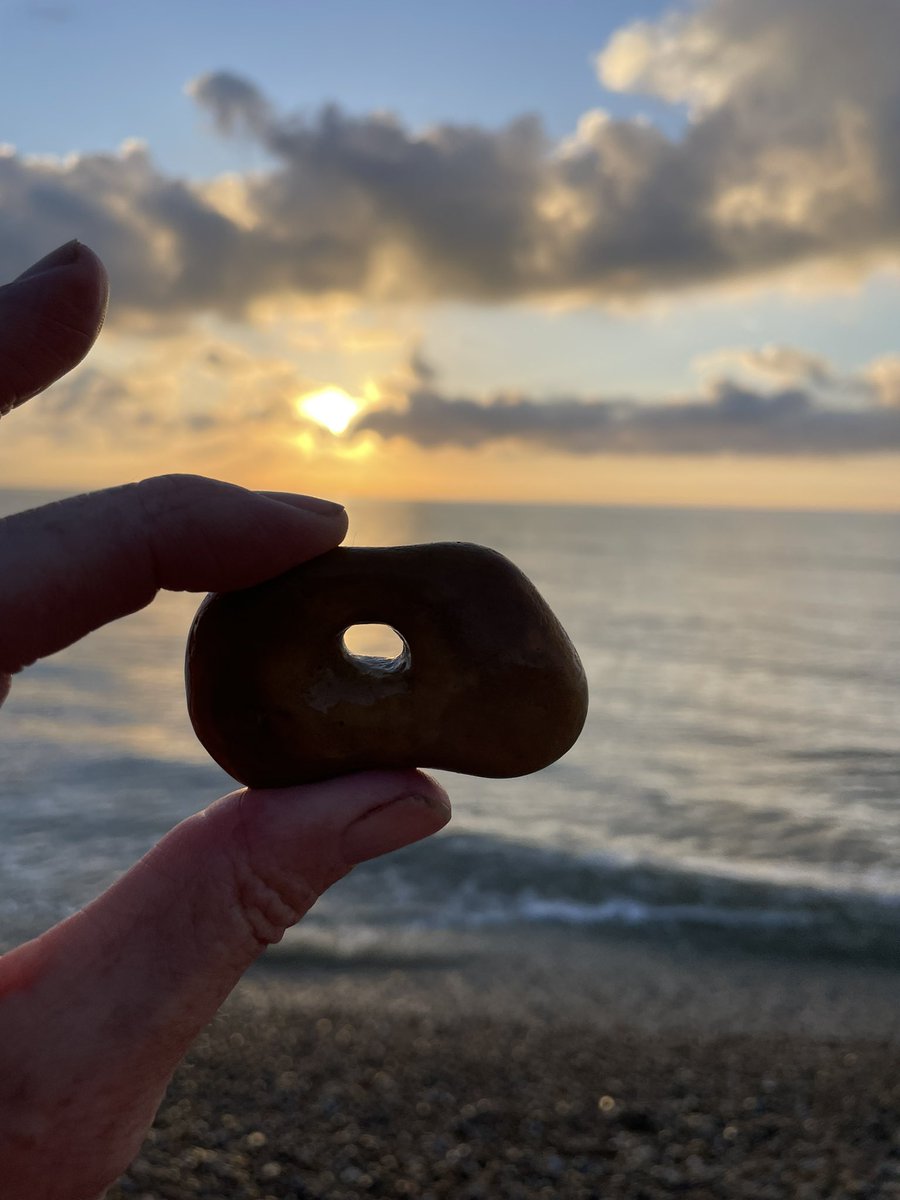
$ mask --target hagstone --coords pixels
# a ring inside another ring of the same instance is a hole
[[[186,673],[189,713],[198,737],[212,757],[241,783],[259,787],[288,786],[370,768],[429,767],[489,777],[513,777],[531,773],[555,761],[575,743],[587,713],[587,686],[580,660],[564,629],[527,577],[504,556],[488,548],[461,542],[380,548],[338,548],[253,588],[207,596],[198,611],[188,639]],[[343,632],[357,624],[385,624],[397,631],[405,647],[395,660],[355,657],[344,648]]]

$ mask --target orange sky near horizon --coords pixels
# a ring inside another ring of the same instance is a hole
[[[373,434],[337,436],[299,416],[294,432],[248,428],[217,438],[177,435],[139,446],[117,445],[113,430],[90,444],[48,444],[39,411],[39,400],[4,421],[0,446],[0,471],[7,487],[91,490],[170,471],[204,474],[253,488],[314,493],[349,503],[356,499],[686,507],[725,507],[814,510],[900,511],[900,454],[818,457],[763,457],[746,455],[576,455],[533,450],[511,442],[481,447],[423,449],[402,438],[383,440]]]

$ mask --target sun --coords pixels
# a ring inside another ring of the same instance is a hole
[[[361,404],[341,388],[334,386],[330,386],[302,395],[296,402],[300,413],[324,427],[336,436],[343,434],[360,409]]]

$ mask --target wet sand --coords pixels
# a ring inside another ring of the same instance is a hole
[[[149,1141],[109,1199],[185,1200],[189,1197],[349,1200],[368,1196],[466,1200],[512,1197],[548,1200],[642,1200],[679,1195],[780,1200],[900,1196],[900,973],[894,968],[712,950],[694,944],[623,936],[585,937],[569,931],[523,932],[398,942],[334,958],[299,941],[267,959],[253,972],[177,1073]]]

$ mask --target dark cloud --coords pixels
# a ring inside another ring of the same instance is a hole
[[[535,117],[526,116],[498,130],[447,124],[416,132],[383,112],[355,118],[333,105],[311,115],[278,114],[253,82],[220,70],[197,79],[188,90],[221,135],[252,139],[265,153],[266,169],[207,184],[168,178],[138,146],[118,155],[87,154],[55,163],[7,155],[0,160],[0,270],[10,273],[74,234],[93,244],[109,263],[115,290],[114,316],[129,310],[166,318],[211,309],[237,315],[256,299],[289,291],[310,295],[336,290],[368,297],[462,298],[496,301],[530,298],[637,299],[653,292],[756,278],[806,262],[827,263],[858,273],[900,251],[900,79],[896,67],[900,4],[889,0],[707,0],[654,23],[638,23],[616,34],[597,61],[607,86],[662,97],[689,110],[685,132],[673,139],[646,122],[587,113],[572,138],[553,143]]]
[[[241,77],[227,71],[220,71],[201,76],[189,84],[186,90],[198,104],[211,114],[216,130],[225,135],[245,133],[264,133],[271,119],[269,106],[257,88]]]
[[[410,391],[407,408],[374,410],[360,417],[352,432],[372,431],[385,439],[402,437],[426,449],[453,447],[471,449],[502,441],[514,441],[536,448],[570,454],[665,455],[836,456],[900,452],[900,410],[881,407],[851,409],[826,406],[799,386],[762,394],[726,380],[716,383],[712,397],[659,403],[642,403],[621,399],[599,399],[500,397],[484,404],[470,397],[450,396],[423,386]]]
[[[412,354],[409,365],[411,374],[419,385],[428,386],[436,379],[437,373],[436,369],[425,356],[422,350],[419,346]]]

